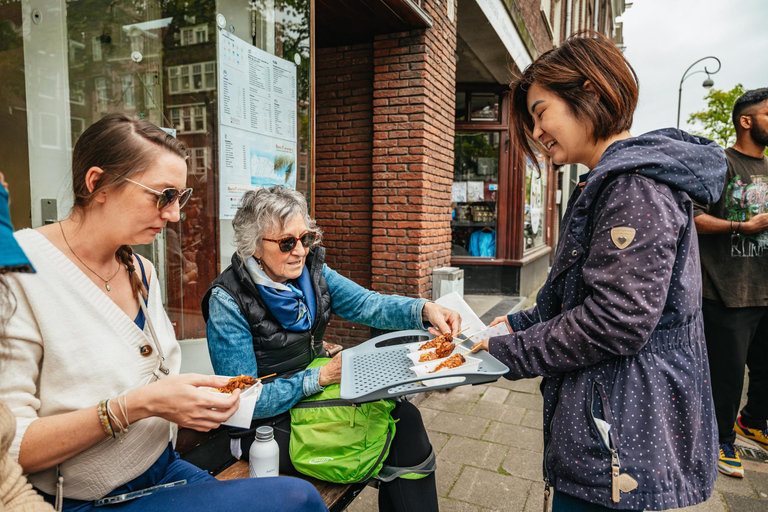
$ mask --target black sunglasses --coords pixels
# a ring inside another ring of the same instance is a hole
[[[154,194],[158,198],[157,203],[157,209],[161,211],[171,205],[178,200],[180,209],[183,208],[192,195],[193,189],[191,188],[180,189],[172,188],[167,188],[160,191],[155,190],[142,184],[127,178],[122,178],[125,180],[143,188]]]
[[[314,245],[317,235],[315,232],[308,231],[297,237],[290,236],[279,239],[272,239],[264,238],[262,240],[277,243],[281,252],[291,252],[294,248],[299,240],[304,248],[308,248]]]

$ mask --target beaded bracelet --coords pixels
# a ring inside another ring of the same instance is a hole
[[[102,400],[97,407],[97,411],[102,428],[107,435],[114,438],[115,434],[110,423],[107,411],[107,404],[108,400]]]

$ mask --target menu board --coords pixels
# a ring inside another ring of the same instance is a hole
[[[219,135],[220,219],[233,219],[245,191],[259,187],[281,185],[295,189],[297,145],[297,70],[295,64],[265,52],[223,30],[218,30],[218,45]]]

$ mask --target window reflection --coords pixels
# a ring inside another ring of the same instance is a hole
[[[457,256],[496,257],[498,179],[499,175],[499,132],[481,132],[479,133],[457,133],[455,140],[455,159],[452,192],[452,254]]]
[[[524,216],[524,249],[530,249],[544,245],[546,241],[546,202],[547,180],[547,164],[543,156],[537,152],[537,163],[533,163],[530,159],[526,158],[526,182]]]

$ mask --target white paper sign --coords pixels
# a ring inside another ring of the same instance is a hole
[[[435,303],[458,312],[462,318],[461,330],[465,332],[461,333],[467,337],[485,329],[485,325],[470,307],[456,291],[434,300]]]
[[[453,182],[452,187],[452,202],[467,202],[467,182]]]
[[[474,334],[474,336],[471,340],[473,344],[482,342],[486,341],[492,337],[506,335],[511,333],[505,321],[492,327],[487,328]]]
[[[297,169],[297,74],[296,63],[279,58],[252,45],[223,30],[218,30],[217,48],[218,52],[219,120],[220,143],[219,148],[220,204],[219,213],[220,219],[233,219],[245,191],[259,187],[277,185],[295,188]]]
[[[467,202],[475,202],[484,201],[484,183],[477,181],[471,181],[467,183]]]

